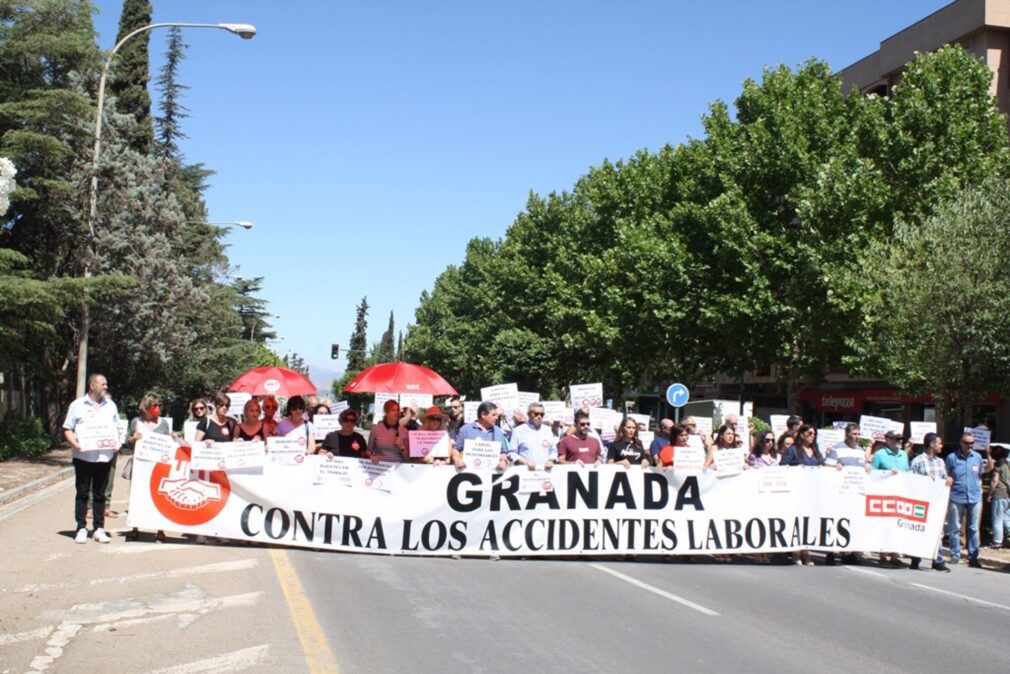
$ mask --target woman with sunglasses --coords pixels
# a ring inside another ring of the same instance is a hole
[[[279,408],[279,404],[275,397],[271,396],[267,396],[262,399],[261,405],[263,413],[263,429],[265,437],[272,437],[277,435],[277,428],[278,422],[277,415]]]
[[[230,406],[230,398],[224,394],[218,394],[215,398],[215,416],[205,416],[198,424],[195,440],[198,442],[202,441],[221,442],[233,442],[236,438],[237,421],[227,416]]]
[[[336,456],[361,459],[365,458],[367,442],[363,436],[357,432],[355,426],[358,419],[357,411],[352,409],[345,409],[339,414],[340,429],[327,434],[317,453],[323,454],[330,457]]]
[[[779,465],[779,457],[773,433],[766,430],[758,434],[754,445],[751,451],[747,456],[746,461],[748,466],[752,468],[760,468]]]
[[[305,400],[300,396],[293,396],[288,400],[286,409],[287,415],[277,426],[276,435],[281,436],[300,437],[304,434],[307,454],[314,454],[316,450],[314,435],[314,430],[311,423],[307,418]]]

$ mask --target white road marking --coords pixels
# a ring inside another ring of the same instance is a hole
[[[264,663],[269,649],[269,645],[260,645],[192,662],[153,671],[148,674],[197,674],[205,672],[236,672]]]
[[[117,577],[93,579],[87,583],[92,586],[111,584],[124,584],[132,582],[162,578],[170,579],[195,575],[218,573],[228,573],[255,568],[259,562],[255,559],[246,559],[173,569],[157,572],[148,572]],[[37,583],[23,586],[11,591],[15,593],[35,593],[47,590],[72,588],[80,584],[76,583],[42,584]]]
[[[187,543],[180,544],[168,543],[142,543],[130,542],[129,544],[123,545],[103,546],[102,550],[103,554],[134,554],[159,551],[164,552],[175,550],[188,550],[193,551],[193,544]]]
[[[886,579],[890,577],[885,574],[858,567],[850,566],[843,567],[848,570]]]
[[[718,616],[721,615],[717,612],[678,596],[660,589],[621,573],[608,568],[596,563],[590,563],[588,566],[608,574],[635,586],[653,593],[657,595],[695,610],[710,616]]]
[[[34,630],[15,634],[0,634],[0,646],[15,643],[37,639],[43,639],[48,638],[55,628],[52,625]]]
[[[1010,606],[995,603],[969,596],[917,583],[910,583],[908,584],[922,589],[955,597],[968,601],[983,605],[1010,611]]]

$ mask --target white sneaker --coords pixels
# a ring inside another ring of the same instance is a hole
[[[87,542],[88,538],[88,532],[86,528],[80,528],[77,532],[75,538],[75,542],[79,544],[83,544]]]
[[[104,529],[100,528],[95,530],[92,536],[93,540],[99,543],[106,544],[110,542],[111,538]]]

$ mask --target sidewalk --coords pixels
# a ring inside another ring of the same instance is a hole
[[[69,448],[52,450],[43,456],[31,459],[13,458],[0,464],[0,505],[12,502],[58,481],[72,477],[73,471]]]

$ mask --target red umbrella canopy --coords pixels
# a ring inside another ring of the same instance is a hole
[[[431,369],[418,365],[402,362],[392,362],[377,365],[367,368],[360,373],[343,388],[344,392],[353,393],[369,392],[398,393],[422,393],[436,395],[456,395],[457,391],[444,379]]]
[[[256,367],[239,376],[227,390],[237,392],[247,392],[253,395],[262,396],[280,396],[289,397],[297,395],[309,395],[317,393],[317,388],[307,377],[296,371],[280,367]]]

